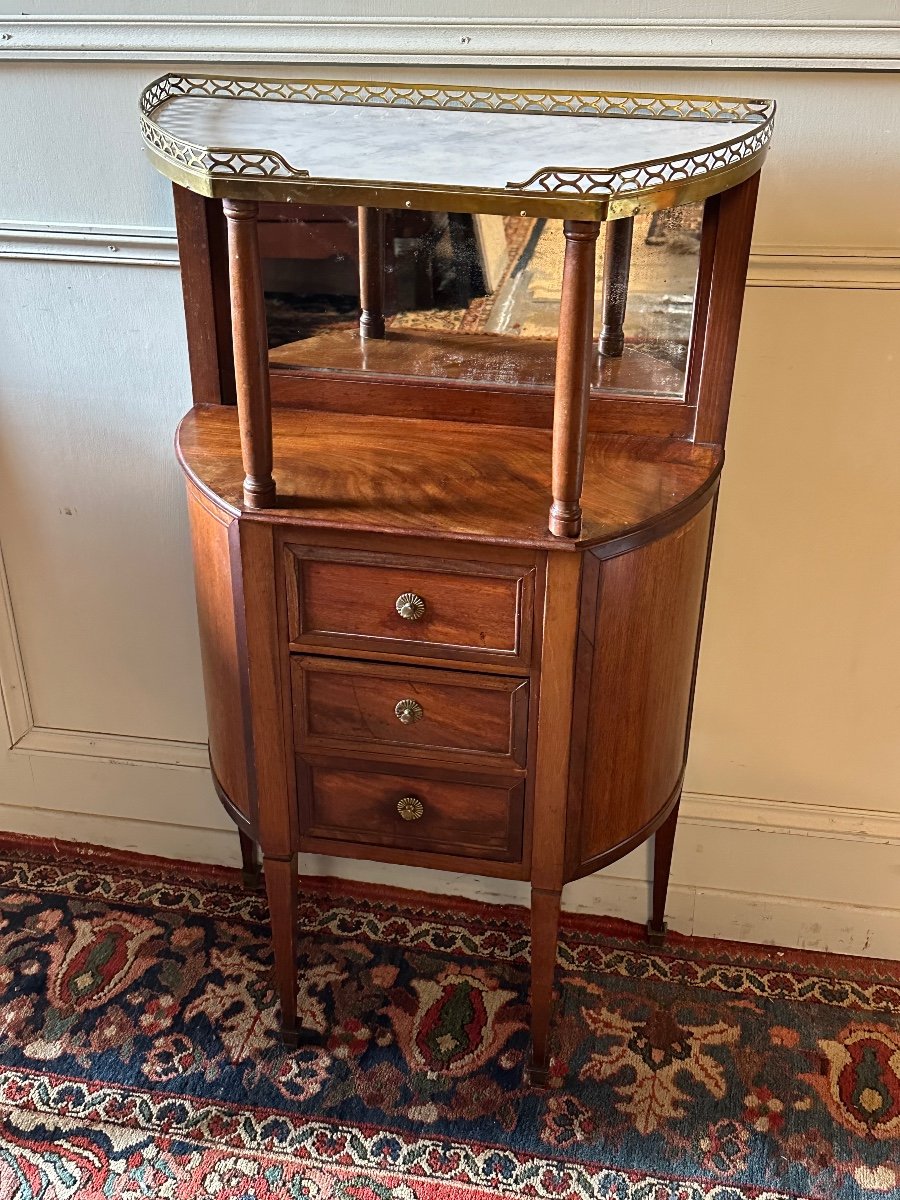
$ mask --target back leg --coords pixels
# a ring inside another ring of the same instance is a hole
[[[662,944],[667,930],[665,919],[665,910],[680,800],[680,796],[672,811],[654,835],[654,861],[652,907],[652,915],[647,924],[646,934],[649,941],[654,944]]]

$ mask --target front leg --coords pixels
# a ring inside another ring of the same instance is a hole
[[[543,1087],[549,1082],[550,1031],[554,1000],[557,947],[561,894],[561,890],[544,890],[532,887],[531,896],[531,1021],[532,1043],[531,1054],[527,1069],[527,1079],[532,1086]]]
[[[297,888],[298,884],[297,855],[292,853],[287,859],[264,856],[264,873],[269,906],[274,950],[276,987],[281,1007],[281,1031],[284,1044],[289,1047],[296,1047],[299,1039],[297,1017],[297,969],[298,947],[297,925],[298,909]]]

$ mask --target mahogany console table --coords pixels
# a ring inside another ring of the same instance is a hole
[[[297,851],[308,851],[531,881],[532,901],[532,1082],[546,1081],[561,891],[567,882],[602,868],[653,836],[655,870],[648,936],[660,939],[686,751],[708,563],[760,165],[771,134],[774,106],[765,100],[528,91],[432,85],[164,76],[142,94],[142,132],[154,164],[174,182],[195,405],[177,431],[191,514],[212,768],[220,798],[239,828],[247,873],[260,846],[270,908],[283,1038],[297,1044]],[[390,263],[419,249],[414,235],[385,237],[385,211],[392,230],[428,230],[430,263],[449,278],[465,268],[467,301],[423,308],[400,296]],[[259,247],[259,202],[270,220],[308,222],[274,296]],[[330,249],[302,250],[329,228],[358,231],[358,294],[340,297],[326,270]],[[277,302],[298,325],[295,339],[269,341],[267,314]],[[668,248],[664,209],[679,209]]]

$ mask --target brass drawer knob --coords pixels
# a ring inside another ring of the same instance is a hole
[[[399,701],[395,706],[394,711],[399,721],[405,725],[411,724],[421,720],[424,716],[424,711],[421,705],[415,699],[407,698]]]
[[[424,813],[424,808],[422,803],[416,796],[405,796],[398,801],[397,806],[397,810],[402,819],[406,821],[412,821],[420,819]]]
[[[399,596],[395,603],[396,612],[405,620],[420,620],[425,614],[425,601],[415,593],[404,593]]]

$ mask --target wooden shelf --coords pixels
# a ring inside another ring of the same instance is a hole
[[[269,350],[269,363],[276,371],[285,370],[346,373],[356,377],[415,378],[497,387],[553,389],[557,344],[556,340],[479,333],[475,334],[447,333],[440,330],[391,329],[383,339],[361,339],[357,328],[331,330]],[[665,361],[627,345],[623,356],[614,358],[594,358],[592,390],[664,398],[678,397],[683,389],[683,376]]]
[[[252,511],[262,519],[328,528],[396,533],[570,550],[625,537],[678,511],[705,492],[721,466],[722,452],[715,447],[649,437],[591,434],[587,435],[582,537],[568,541],[549,534],[551,438],[549,430],[455,422],[275,409],[273,413],[274,473],[278,490],[278,508]],[[187,473],[205,492],[235,514],[243,510],[243,478],[237,412],[232,406],[197,406],[184,417],[177,436],[178,455]]]

